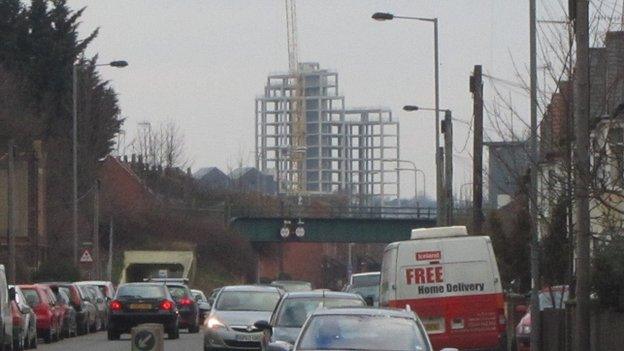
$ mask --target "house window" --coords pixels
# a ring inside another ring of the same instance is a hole
[[[609,129],[608,140],[610,152],[606,161],[611,171],[608,173],[612,184],[620,187],[624,186],[624,130],[620,127]]]

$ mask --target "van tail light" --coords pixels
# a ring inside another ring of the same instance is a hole
[[[185,297],[179,300],[180,305],[185,306],[189,306],[193,304],[193,301],[190,299]]]
[[[121,311],[122,307],[122,306],[121,302],[117,300],[114,300],[110,302],[110,307],[111,311]]]
[[[161,310],[170,311],[173,309],[174,305],[174,303],[168,300],[163,300],[160,304],[160,308]]]

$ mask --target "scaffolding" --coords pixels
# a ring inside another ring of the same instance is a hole
[[[298,78],[302,79],[304,100],[302,105],[305,115],[305,147],[300,151],[304,156],[303,171],[305,175],[304,194],[311,195],[345,194],[349,196],[353,204],[372,205],[390,201],[399,197],[399,124],[393,118],[389,109],[345,109],[345,97],[338,93],[338,73],[320,68],[319,63],[300,63]],[[257,97],[255,103],[255,127],[256,167],[262,171],[273,174],[276,180],[279,194],[292,194],[293,183],[297,176],[293,161],[292,105],[294,101],[297,77],[291,73],[269,75],[263,96]]]

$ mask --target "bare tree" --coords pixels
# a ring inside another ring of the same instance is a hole
[[[136,135],[131,144],[131,148],[135,154],[139,155],[143,158],[143,162],[150,166],[155,167],[161,166],[165,168],[185,168],[190,164],[190,160],[185,156],[185,145],[184,136],[178,124],[172,120],[160,123],[155,129],[150,122],[141,122],[138,127]]]

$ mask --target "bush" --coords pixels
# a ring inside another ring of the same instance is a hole
[[[618,310],[624,310],[624,255],[621,253],[624,252],[624,238],[619,236],[614,238],[609,242],[600,244],[596,246],[595,258],[593,267],[594,271],[592,276],[593,280],[593,289],[596,293],[600,304],[604,307],[611,308]]]

